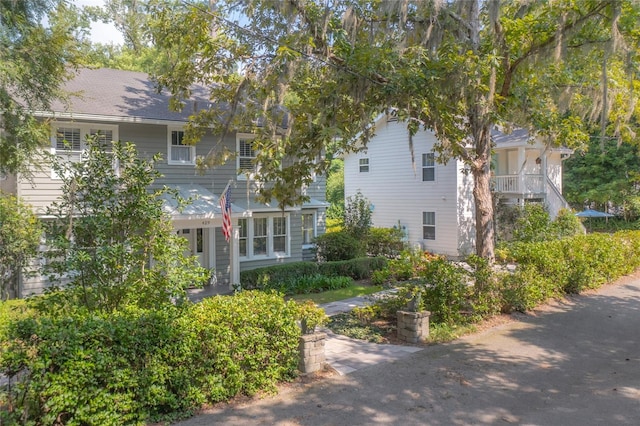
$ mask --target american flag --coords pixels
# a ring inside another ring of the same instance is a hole
[[[231,236],[232,226],[231,215],[230,186],[228,185],[226,189],[221,196],[219,200],[220,206],[222,213],[222,231],[225,238],[228,243]]]

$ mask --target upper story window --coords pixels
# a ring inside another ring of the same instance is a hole
[[[423,212],[423,239],[434,240],[436,239],[436,229],[435,216],[435,212]]]
[[[168,136],[168,164],[195,164],[195,145],[188,145],[184,144],[184,131],[182,130],[169,129]]]
[[[435,181],[435,158],[434,153],[426,153],[422,155],[422,181]]]
[[[257,171],[256,159],[257,153],[255,149],[252,136],[244,135],[246,136],[238,135],[237,144],[237,169],[239,174],[238,178],[245,179],[253,174]]]
[[[363,158],[359,159],[359,171],[360,173],[369,172],[369,158]]]
[[[51,152],[66,161],[80,161],[88,146],[87,143],[88,138],[96,138],[104,152],[112,152],[112,142],[118,140],[118,126],[114,125],[82,123],[65,123],[59,122],[52,125],[53,130],[51,137]],[[55,179],[61,178],[52,169],[52,178]]]
[[[112,150],[111,142],[117,139],[118,127],[111,125],[82,124],[78,123],[69,123],[69,125],[60,123],[60,125],[54,127],[54,131],[52,137],[52,144],[53,152],[59,155],[69,155],[72,160],[74,156],[79,159],[82,152],[87,149],[87,139],[91,137],[96,138],[104,151],[109,152]]]

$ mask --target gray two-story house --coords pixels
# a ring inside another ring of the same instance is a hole
[[[51,121],[51,152],[68,161],[81,161],[86,136],[98,133],[107,139],[134,142],[141,157],[149,157],[160,152],[164,159],[155,166],[164,176],[154,184],[172,187],[185,197],[194,197],[194,202],[183,210],[178,210],[172,200],[166,199],[165,209],[178,233],[189,241],[189,255],[196,255],[202,267],[214,269],[218,285],[239,284],[239,271],[273,264],[302,260],[316,235],[324,233],[325,213],[325,177],[316,175],[312,184],[303,189],[311,200],[304,205],[280,209],[276,203],[262,204],[256,201],[255,184],[246,169],[251,168],[255,152],[252,146],[252,134],[233,132],[223,137],[223,144],[230,150],[237,153],[236,158],[203,173],[196,171],[196,157],[207,155],[214,146],[219,147],[220,135],[207,133],[197,145],[183,145],[184,127],[194,108],[208,108],[212,106],[205,96],[196,97],[181,113],[169,111],[169,94],[158,92],[145,73],[106,69],[82,69],[64,88],[73,95],[68,104],[54,103],[51,111],[37,111],[37,116]],[[43,167],[29,181],[21,176],[8,176],[0,182],[0,189],[17,195],[32,206],[36,214],[45,221],[47,208],[60,194],[61,180],[51,168]],[[226,241],[221,230],[222,216],[218,198],[230,183],[232,208],[232,231],[230,241]],[[24,296],[42,291],[49,284],[43,276],[21,280],[20,293]]]

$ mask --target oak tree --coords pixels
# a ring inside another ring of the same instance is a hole
[[[225,2],[153,1],[151,29],[156,45],[170,53],[166,67],[156,76],[159,84],[174,93],[176,109],[184,105],[195,82],[208,88],[214,107],[192,115],[186,138],[195,144],[206,127],[224,135],[230,130],[250,131],[258,135],[254,142],[261,181],[272,182],[260,190],[265,198],[276,197],[283,206],[298,203],[305,197],[300,190],[310,179],[312,172],[323,172],[329,165],[324,149],[335,144],[345,153],[363,147],[373,134],[372,122],[380,113],[391,112],[408,125],[411,135],[421,129],[435,131],[440,162],[455,158],[462,161],[473,178],[477,254],[491,260],[494,255],[494,229],[490,171],[492,128],[524,127],[550,144],[573,146],[584,144],[593,125],[600,125],[603,136],[620,137],[631,135],[636,99],[639,5],[627,0],[594,0],[545,2],[512,0],[392,1],[329,0],[321,1],[292,0],[279,2],[255,0],[229,0]],[[214,151],[200,164],[214,166],[234,155],[221,148]],[[407,145],[412,150],[412,136]]]

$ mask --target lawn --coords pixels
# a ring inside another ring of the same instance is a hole
[[[302,294],[290,296],[290,300],[300,301],[311,300],[317,304],[323,304],[354,297],[367,295],[384,290],[382,286],[377,286],[358,284],[353,285],[345,288],[318,293]]]

